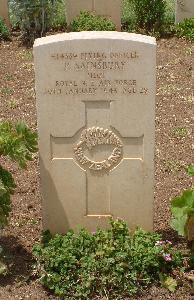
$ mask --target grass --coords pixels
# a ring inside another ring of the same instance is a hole
[[[7,74],[9,73],[5,74],[4,79],[8,81],[10,81],[14,79],[14,76],[11,74]]]
[[[7,87],[3,87],[1,90],[1,93],[4,95],[11,95],[13,93],[13,89]]]
[[[8,103],[8,104],[11,109],[15,109],[18,105],[18,103],[16,99],[11,99]]]
[[[192,55],[193,51],[194,50],[190,47],[185,49],[187,50],[185,51],[187,55]]]
[[[177,127],[173,129],[173,134],[178,137],[183,137],[187,136],[188,132],[187,128],[183,127]]]
[[[165,167],[168,172],[171,172],[176,173],[180,171],[183,166],[180,161],[176,160],[166,160],[165,163]]]
[[[161,95],[170,95],[170,94],[178,92],[182,90],[182,88],[173,84],[167,84],[169,85],[165,85],[159,88],[158,90]]]
[[[32,51],[26,50],[23,54],[23,58],[27,60],[32,60],[33,56]]]
[[[189,95],[191,96],[188,96],[187,100],[189,103],[193,103],[194,101],[194,96],[193,95]]]

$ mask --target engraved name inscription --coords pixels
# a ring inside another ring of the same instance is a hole
[[[104,95],[123,95],[132,96],[135,94],[142,96],[147,96],[150,92],[148,88],[138,82],[138,78],[134,78],[130,67],[135,64],[140,59],[141,55],[136,50],[130,51],[116,52],[83,52],[79,53],[73,52],[67,52],[51,53],[50,58],[52,63],[54,62],[60,72],[61,76],[57,75],[57,78],[48,86],[44,88],[44,94],[50,96],[82,96],[93,95],[91,96]],[[130,78],[126,78],[126,74],[129,74]],[[113,72],[115,76],[111,75]]]
[[[116,134],[115,134],[111,131],[110,130],[97,127],[94,127],[83,130],[80,140],[74,149],[74,153],[77,160],[81,165],[85,165],[86,166],[91,170],[98,171],[105,170],[109,170],[113,167],[114,167],[119,163],[122,158],[123,152],[123,146],[122,142]],[[95,161],[91,160],[84,154],[84,150],[89,149],[89,150],[98,145],[114,145],[115,147],[112,152],[110,156],[106,159],[102,161]]]

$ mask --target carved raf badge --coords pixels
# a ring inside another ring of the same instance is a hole
[[[97,127],[94,127],[83,130],[80,140],[74,149],[75,156],[78,162],[82,165],[86,165],[89,169],[97,171],[104,170],[109,170],[114,167],[119,163],[122,158],[123,154],[123,146],[122,142],[116,134],[109,130]],[[106,159],[102,161],[99,162],[90,160],[85,154],[84,156],[84,149],[86,149],[90,150],[97,145],[114,145],[115,147],[112,152],[110,156]]]

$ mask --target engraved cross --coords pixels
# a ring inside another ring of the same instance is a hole
[[[86,211],[85,216],[92,217],[106,217],[111,216],[111,195],[109,179],[110,179],[110,174],[121,163],[125,160],[132,159],[143,159],[143,136],[137,137],[122,137],[117,130],[111,126],[111,109],[112,101],[105,101],[84,101],[85,105],[85,127],[82,128],[71,137],[55,137],[51,136],[51,157],[53,160],[58,159],[70,159],[80,167],[86,175]]]

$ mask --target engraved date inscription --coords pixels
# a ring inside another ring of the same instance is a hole
[[[50,54],[51,63],[55,62],[55,67],[57,66],[59,72],[53,81],[49,85],[44,88],[44,94],[50,96],[70,96],[74,97],[81,96],[98,96],[96,95],[105,96],[128,96],[139,95],[140,97],[149,96],[150,92],[149,88],[132,75],[135,64],[139,65],[139,60],[143,58],[140,52],[133,49],[128,49],[127,51],[113,52],[115,51],[105,52],[98,51],[96,52],[56,52]]]

